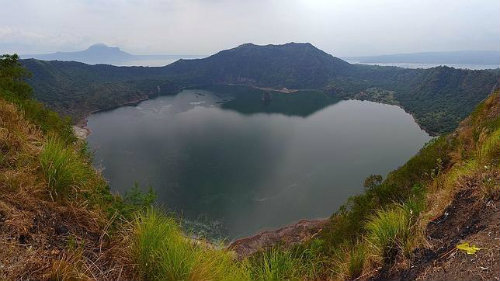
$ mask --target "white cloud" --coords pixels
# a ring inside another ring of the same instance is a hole
[[[354,55],[442,50],[475,49],[499,49],[500,31],[500,1],[494,0],[475,1],[463,0],[403,0],[256,0],[252,1],[232,0],[101,0],[0,0],[0,51],[39,52],[62,50],[78,50],[97,42],[119,46],[128,51],[138,53],[176,53],[207,54],[248,42],[261,44],[291,42],[310,42],[330,53],[346,56]]]

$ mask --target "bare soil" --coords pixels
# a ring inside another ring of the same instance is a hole
[[[467,179],[462,188],[456,193],[452,202],[439,217],[430,222],[426,229],[426,237],[429,243],[429,247],[416,249],[408,269],[392,272],[382,272],[373,279],[378,280],[500,280],[500,202],[498,194],[489,198],[485,198],[481,188],[486,177],[493,178],[496,185],[500,184],[500,172],[492,171],[481,176]],[[482,249],[474,254],[470,255],[463,251],[457,249],[456,246],[463,242],[467,242]]]

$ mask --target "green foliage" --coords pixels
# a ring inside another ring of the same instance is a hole
[[[41,168],[48,182],[50,189],[58,196],[64,196],[70,194],[72,189],[84,185],[91,172],[89,168],[75,152],[71,147],[67,147],[65,143],[58,138],[53,136],[48,138],[39,157]]]
[[[366,189],[371,190],[375,188],[381,184],[383,180],[383,177],[380,175],[370,175],[370,176],[366,178],[363,184],[363,185]]]
[[[166,216],[155,210],[150,208],[138,216],[134,224],[134,233],[132,245],[132,255],[143,280],[228,280],[250,280],[245,266],[235,261],[230,254],[224,250],[213,249],[208,245],[201,245],[196,243],[183,235],[176,221],[172,218]]]
[[[265,86],[309,89],[313,88],[317,89],[326,86],[330,78],[348,70],[351,66],[346,62],[332,56],[316,48],[308,43],[289,43],[282,45],[275,45],[259,46],[251,44],[245,44],[232,49],[222,51],[205,59],[191,60],[181,60],[165,67],[166,73],[174,80],[192,85],[233,84],[253,84],[259,86]]]
[[[111,198],[112,204],[108,211],[112,216],[116,211],[120,215],[127,220],[132,220],[137,214],[146,210],[152,207],[155,201],[157,196],[154,190],[150,187],[147,188],[147,191],[143,191],[144,189],[140,187],[138,183],[135,183],[133,187],[128,191],[127,191],[123,197]]]
[[[364,226],[368,218],[375,211],[390,206],[395,202],[404,203],[413,200],[417,201],[407,204],[422,203],[424,190],[420,187],[429,182],[433,179],[432,174],[439,165],[449,165],[449,158],[448,154],[453,147],[443,136],[432,140],[404,165],[398,169],[390,173],[382,183],[379,183],[378,178],[372,177],[375,185],[370,188],[363,194],[357,195],[349,198],[346,204],[340,207],[338,211],[331,217],[331,222],[320,235],[326,241],[325,255],[333,255],[332,250],[346,243],[353,243],[360,239],[366,232]],[[443,162],[438,159],[445,159]],[[370,185],[373,180],[369,180]]]
[[[74,62],[50,61],[41,61],[30,59],[21,61],[23,65],[33,73],[33,77],[27,80],[35,90],[34,95],[36,99],[61,114],[72,117],[73,122],[79,122],[92,112],[111,109],[127,104],[133,103],[160,95],[167,95],[179,92],[178,86],[167,79],[160,68],[130,67],[118,67],[107,65],[90,65]]]
[[[3,55],[0,59],[0,97],[17,105],[23,111],[26,118],[36,124],[46,133],[56,134],[67,143],[71,142],[75,140],[70,123],[70,119],[61,119],[58,114],[45,108],[42,104],[31,99],[32,88],[23,80],[31,76],[22,65],[18,62],[18,57],[15,53],[14,55]]]
[[[244,101],[238,110],[251,112],[313,112],[324,105],[342,98],[349,98],[366,89],[378,89],[370,97],[384,102],[397,103],[412,113],[427,131],[437,133],[450,131],[488,92],[498,77],[498,71],[470,71],[441,67],[428,70],[411,70],[388,67],[352,66],[335,59],[308,45],[299,47],[302,53],[296,63],[282,55],[297,55],[297,46],[290,45],[287,50],[264,51],[258,47],[249,45],[216,55],[207,60],[183,61],[164,68],[124,68],[108,66],[92,66],[71,62],[45,62],[30,60],[24,62],[35,75],[29,82],[37,89],[35,96],[55,109],[79,118],[92,111],[106,109],[128,102],[177,91],[177,85],[204,86],[222,83],[238,83],[262,86],[323,89],[325,93],[318,91],[305,91],[290,95],[280,94],[273,95],[273,101],[262,109],[261,92],[244,94],[233,102]],[[323,264],[323,257],[332,257],[338,248],[347,245],[356,245],[365,238],[384,262],[391,263],[399,253],[407,254],[412,244],[412,233],[416,217],[425,208],[423,187],[451,165],[450,152],[456,148],[456,140],[447,136],[434,139],[402,167],[389,174],[384,181],[375,176],[369,183],[366,193],[353,197],[331,217],[330,223],[304,251],[272,249],[252,259],[249,267],[244,263],[236,262],[230,254],[190,240],[182,234],[176,221],[152,209],[142,212],[134,222],[132,252],[142,278],[148,280],[250,280],[295,280],[305,276],[317,277],[315,266]],[[57,136],[49,138],[40,155],[41,170],[48,180],[50,188],[58,195],[70,193],[72,189],[87,185],[91,188],[81,194],[90,202],[108,209],[110,214],[118,212],[127,216],[150,205],[154,197],[152,192],[142,194],[136,186],[124,200],[111,196],[108,186],[88,174],[91,165],[70,144],[74,141],[69,120],[62,120],[55,114],[29,98],[29,89],[23,81],[27,76],[17,62],[17,56],[3,56],[0,71],[0,95],[23,109],[26,117],[42,128]],[[481,158],[490,161],[498,160],[498,129],[500,118],[486,118],[485,112],[489,105],[484,102],[472,116],[474,143],[481,144]],[[345,253],[343,274],[350,277],[359,275],[366,261],[367,249],[357,245]],[[485,140],[483,136],[492,132],[494,137]],[[311,65],[307,64],[311,57],[318,58]],[[158,92],[158,86],[166,91]]]
[[[311,45],[291,43],[279,46],[259,46],[248,44],[222,52],[204,59],[181,60],[165,67],[116,67],[108,65],[89,65],[73,62],[26,60],[22,63],[35,75],[28,81],[35,89],[35,97],[60,113],[70,115],[77,121],[98,110],[104,110],[160,95],[173,94],[186,87],[213,87],[218,88],[222,85],[240,85],[279,88],[303,89],[301,93],[287,94],[272,94],[272,102],[266,105],[261,102],[261,94],[253,95],[245,94],[227,103],[224,107],[245,113],[264,112],[278,112],[286,114],[304,116],[342,99],[363,99],[399,105],[414,116],[420,126],[433,135],[451,132],[491,90],[496,83],[500,74],[498,70],[475,71],[445,67],[437,67],[429,69],[407,69],[392,67],[353,65],[327,54]],[[232,89],[238,94],[238,89]]]
[[[153,204],[156,199],[157,196],[152,187],[149,187],[147,192],[142,192],[142,190],[137,182],[135,182],[133,188],[126,192],[124,199],[125,203],[126,203],[140,210],[149,207]]]
[[[30,86],[22,80],[30,76],[29,72],[28,72],[18,63],[19,58],[17,54],[9,55],[5,54],[0,57],[0,87],[1,89],[15,93],[19,99],[27,99],[31,97],[32,90]]]

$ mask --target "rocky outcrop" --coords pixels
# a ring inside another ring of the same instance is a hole
[[[228,247],[231,250],[235,251],[239,258],[247,257],[257,252],[276,245],[285,245],[289,247],[296,244],[308,241],[321,231],[328,221],[328,219],[320,219],[316,220],[300,220],[299,222],[274,230],[263,231],[253,236],[242,238],[232,242]]]

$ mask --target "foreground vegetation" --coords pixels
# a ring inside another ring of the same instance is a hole
[[[279,245],[240,259],[221,245],[214,245],[202,240],[193,240],[183,234],[180,227],[182,222],[164,212],[153,207],[154,192],[140,193],[138,187],[123,197],[112,195],[102,176],[92,167],[86,144],[73,136],[69,120],[63,119],[31,98],[31,89],[24,81],[28,74],[19,64],[16,56],[2,56],[0,67],[0,199],[0,279],[71,280],[304,280],[350,279],[374,276],[382,270],[405,266],[405,262],[413,257],[415,248],[425,246],[425,237],[422,233],[428,223],[441,214],[450,203],[463,177],[473,177],[479,173],[485,176],[480,186],[482,196],[486,199],[500,197],[500,184],[489,175],[500,167],[500,95],[498,91],[482,102],[469,118],[465,120],[455,133],[435,138],[403,166],[389,174],[385,180],[374,174],[365,181],[366,193],[351,198],[331,217],[327,226],[313,239],[297,246]]]

